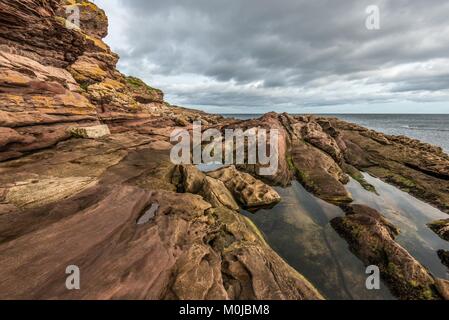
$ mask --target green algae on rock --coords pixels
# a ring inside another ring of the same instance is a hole
[[[393,239],[400,233],[397,229],[383,218],[381,214],[375,210],[362,205],[351,205],[344,208],[347,214],[345,217],[337,217],[331,221],[333,227],[342,237],[346,239],[352,251],[367,265],[375,265],[379,267],[382,277],[388,284],[392,292],[400,298],[408,300],[426,300],[441,299],[441,295],[435,287],[435,280],[425,267],[416,260],[402,247]]]
[[[430,229],[434,231],[437,235],[446,240],[449,241],[449,219],[445,220],[441,220],[433,222],[429,224],[428,225]]]

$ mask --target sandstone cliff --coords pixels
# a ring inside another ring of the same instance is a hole
[[[89,126],[106,122],[114,133],[134,128],[144,132],[146,126],[159,127],[164,124],[173,126],[180,120],[176,115],[181,109],[171,107],[164,101],[162,92],[147,85],[139,79],[121,74],[116,68],[118,57],[101,39],[107,35],[108,22],[105,12],[89,1],[35,0],[8,1],[2,0],[0,6],[0,161],[19,157],[31,151],[50,147],[71,137],[66,128],[77,126]],[[80,29],[74,26],[65,18],[70,16],[70,9],[74,6],[78,7],[80,14]],[[201,118],[199,112],[181,111],[194,119]]]

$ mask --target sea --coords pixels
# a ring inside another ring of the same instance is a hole
[[[406,136],[441,147],[449,155],[449,114],[321,114],[324,116],[336,117],[349,122],[355,123],[360,125],[386,134],[395,135],[402,135]],[[223,114],[223,116],[246,120],[260,117],[263,114]]]

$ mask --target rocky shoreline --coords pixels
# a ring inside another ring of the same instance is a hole
[[[332,226],[347,242],[354,254],[367,265],[376,264],[393,293],[400,299],[449,299],[449,282],[435,277],[395,240],[399,231],[373,208],[352,204],[354,199],[345,186],[352,178],[369,192],[377,192],[363,177],[364,172],[390,183],[449,214],[449,157],[439,148],[406,137],[390,136],[333,118],[269,113],[258,119],[242,121],[170,105],[160,90],[151,87],[136,78],[123,75],[115,68],[118,58],[102,40],[107,34],[107,18],[103,11],[89,1],[32,0],[12,1],[0,0],[0,251],[0,280],[3,284],[0,299],[324,299],[313,284],[291,267],[271,248],[255,225],[240,213],[241,208],[255,211],[275,205],[282,200],[272,186],[288,186],[295,178],[309,191],[319,198],[343,208],[347,216],[332,220]],[[193,121],[200,121],[204,130],[212,128],[217,130],[258,128],[279,131],[279,166],[275,175],[258,176],[257,165],[229,166],[205,173],[190,165],[174,165],[170,160],[170,134],[176,127],[191,130]],[[69,292],[65,287],[65,267],[72,264],[79,266],[83,274],[83,290]],[[77,6],[81,13],[81,29],[67,29],[64,13],[67,5]],[[429,226],[447,241],[447,220]],[[447,253],[438,253],[447,264]]]

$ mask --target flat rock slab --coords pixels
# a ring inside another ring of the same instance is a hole
[[[69,131],[74,137],[90,139],[95,139],[110,135],[110,131],[108,126],[106,125],[96,125],[98,126],[82,127],[74,127],[69,129]]]

